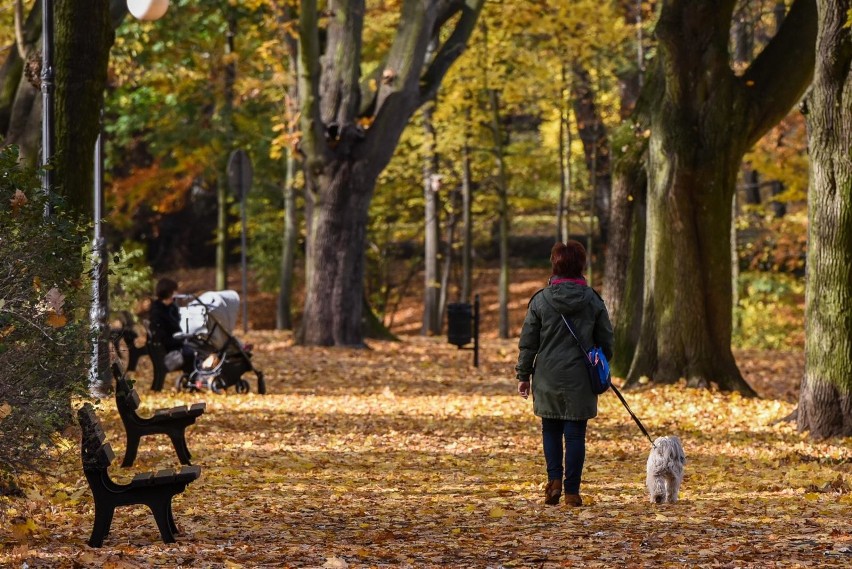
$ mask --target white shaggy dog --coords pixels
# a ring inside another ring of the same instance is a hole
[[[680,487],[682,483],[686,458],[680,440],[677,436],[665,436],[657,438],[654,442],[652,450],[647,460],[647,476],[646,481],[651,503],[673,503],[677,501]]]

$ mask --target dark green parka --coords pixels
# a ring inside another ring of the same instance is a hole
[[[516,368],[518,380],[528,380],[532,375],[532,391],[535,415],[539,417],[572,420],[591,419],[597,415],[597,397],[591,390],[587,368],[584,363],[582,351],[561,318],[560,313],[570,319],[584,346],[589,349],[593,346],[600,346],[609,360],[612,356],[613,330],[604,302],[592,288],[572,282],[563,282],[541,290],[531,298],[519,341],[519,356]]]

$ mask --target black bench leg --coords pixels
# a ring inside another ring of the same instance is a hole
[[[99,548],[102,546],[104,539],[109,533],[114,511],[114,507],[101,506],[100,508],[96,503],[95,510],[95,516],[92,534],[88,542],[89,545],[94,548]]]
[[[170,506],[171,495],[167,498],[148,505],[153,514],[164,543],[174,543],[176,540],[172,528],[174,521],[169,521],[171,505]]]
[[[169,523],[170,528],[174,536],[180,535],[181,533],[176,524],[173,514],[171,501],[169,501],[168,506],[167,518]]]
[[[185,431],[170,433],[169,436],[177,453],[180,463],[186,465],[190,465],[191,455],[186,442],[185,435]]]
[[[127,445],[126,450],[122,464],[122,467],[128,467],[132,466],[136,458],[140,441],[140,434],[132,434],[128,431],[127,436]]]
[[[163,390],[165,382],[166,374],[165,370],[159,369],[159,366],[155,366],[153,374],[153,380],[151,389],[158,392]]]

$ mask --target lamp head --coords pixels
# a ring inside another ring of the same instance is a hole
[[[136,18],[140,20],[156,20],[162,17],[166,12],[169,6],[169,0],[127,0],[128,11]]]

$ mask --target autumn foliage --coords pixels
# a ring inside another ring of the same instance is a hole
[[[256,331],[245,338],[254,343],[256,365],[267,372],[269,395],[151,393],[146,389],[151,375],[145,359],[137,377],[145,411],[205,399],[209,410],[188,435],[195,463],[202,467],[202,478],[175,501],[175,516],[183,534],[175,545],[162,544],[151,514],[142,508],[118,509],[105,547],[96,550],[85,546],[93,521],[92,500],[81,470],[76,438],[70,437],[49,478],[28,485],[26,498],[0,502],[5,510],[0,564],[35,567],[574,567],[741,567],[846,566],[852,546],[849,441],[811,443],[795,432],[793,425],[777,421],[791,412],[793,404],[777,397],[779,383],[793,383],[796,371],[767,362],[745,362],[744,373],[768,399],[757,399],[675,386],[627,392],[626,399],[653,435],[676,434],[683,439],[689,463],[679,504],[651,506],[644,491],[644,466],[649,446],[612,393],[602,396],[599,417],[590,423],[582,508],[545,507],[542,500],[545,478],[538,423],[530,404],[514,394],[515,342],[485,339],[481,368],[471,367],[471,353],[456,350],[441,338],[404,337],[402,342],[373,342],[368,350],[294,347],[289,333]],[[127,481],[137,472],[177,466],[166,437],[144,441],[135,467],[125,471],[114,465],[111,477]],[[124,434],[111,399],[97,410],[118,456],[124,452]]]

